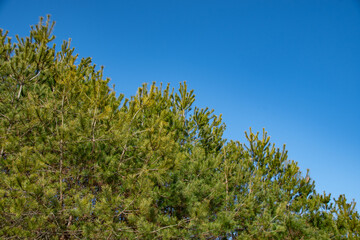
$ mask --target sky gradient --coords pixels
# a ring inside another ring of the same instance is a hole
[[[39,17],[50,14],[56,23],[54,32],[57,45],[70,38],[80,58],[91,56],[95,64],[105,66],[104,75],[112,79],[116,93],[123,93],[128,97],[135,94],[143,82],[171,83],[176,89],[181,81],[187,81],[189,88],[194,89],[196,97],[195,106],[214,108],[216,114],[222,114],[227,127],[225,138],[245,142],[244,132],[251,128],[255,131],[266,130],[278,147],[286,144],[290,159],[297,161],[303,173],[309,168],[311,177],[315,180],[317,191],[331,193],[334,198],[344,193],[349,200],[355,199],[360,205],[360,153],[360,0],[304,0],[300,1],[278,0],[205,1],[181,0],[151,0],[90,1],[72,0],[53,1],[37,0],[32,1],[24,0],[11,1],[0,0],[0,28],[10,31],[9,36],[28,36],[30,27],[38,22]]]

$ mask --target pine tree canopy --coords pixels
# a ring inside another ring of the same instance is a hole
[[[0,238],[5,239],[351,239],[360,239],[360,217],[355,207],[355,202],[350,202],[342,195],[333,200],[329,194],[316,192],[314,180],[300,172],[297,162],[287,159],[286,147],[278,148],[273,144],[265,131],[260,134],[250,131],[246,133],[246,143],[224,140],[225,123],[208,108],[203,109],[193,106],[195,98],[193,90],[188,90],[185,81],[176,91],[168,86],[154,84],[141,86],[135,96],[126,99],[122,93],[118,97],[109,86],[109,79],[103,77],[102,67],[99,71],[89,58],[78,59],[68,41],[64,41],[60,50],[56,50],[52,33],[54,23],[47,19],[32,27],[28,37],[12,40],[6,31],[0,31]]]

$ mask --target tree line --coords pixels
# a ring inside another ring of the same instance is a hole
[[[55,23],[41,18],[40,22],[31,28],[30,35],[13,41],[5,30],[0,31],[0,233],[1,239],[75,239],[79,238],[102,239],[360,239],[360,217],[355,208],[355,202],[348,202],[343,194],[332,200],[329,194],[316,192],[315,183],[308,174],[302,174],[296,161],[288,160],[285,147],[277,148],[264,130],[261,134],[250,131],[246,133],[247,142],[229,141],[223,138],[225,126],[220,116],[215,115],[211,109],[194,107],[195,94],[183,82],[176,90],[167,85],[145,84],[139,88],[136,95],[126,99],[122,93],[118,97],[109,86],[109,78],[104,78],[102,67],[99,71],[89,58],[79,59],[70,46],[70,41],[64,41],[60,50],[56,51],[52,31]]]

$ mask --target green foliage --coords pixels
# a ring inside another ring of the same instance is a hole
[[[222,137],[225,127],[220,116],[213,115],[213,110],[192,107],[195,97],[193,90],[188,91],[186,83],[181,83],[178,93],[168,86],[142,85],[135,96],[127,99],[121,94],[118,98],[108,86],[109,79],[103,79],[102,68],[98,71],[89,58],[82,59],[76,64],[78,58],[68,42],[64,41],[60,51],[56,52],[52,32],[54,24],[42,21],[32,29],[28,38],[18,38],[14,44],[4,31],[0,32],[0,209],[0,235],[2,239],[73,239],[78,238],[101,239],[338,239],[360,239],[360,218],[354,202],[348,203],[343,195],[331,202],[330,195],[315,192],[315,185],[308,175],[303,177],[296,162],[288,160],[285,148],[280,149],[271,144],[266,132],[261,135],[248,131],[246,144],[226,140]]]

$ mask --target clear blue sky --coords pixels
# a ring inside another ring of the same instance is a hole
[[[280,147],[285,143],[289,152],[289,158],[298,161],[303,173],[309,167],[311,176],[316,182],[317,190],[332,193],[334,197],[345,192],[348,199],[355,199],[360,205],[360,109],[360,0],[232,0],[222,1],[208,0],[204,1],[196,0],[124,0],[112,1],[48,0],[20,1],[0,0],[0,27],[10,31],[10,35],[28,36],[30,25],[36,24],[40,16],[51,14],[56,23],[55,32],[57,44],[72,37],[72,43],[80,57],[92,57],[95,64],[105,66],[105,75],[112,79],[111,83],[116,85],[116,92],[132,96],[143,82],[171,83],[176,88],[179,82],[186,80],[190,88],[195,89],[197,106],[214,108],[217,114],[222,114],[227,127],[225,138],[244,141],[244,132],[250,127],[256,131],[267,130],[273,141]]]

